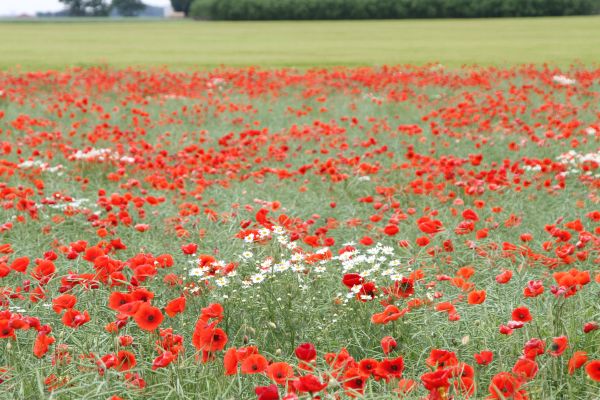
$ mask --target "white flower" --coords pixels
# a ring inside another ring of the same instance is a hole
[[[221,277],[215,280],[216,285],[220,287],[224,287],[224,286],[228,285],[229,281],[230,280],[226,277]]]
[[[294,253],[291,257],[291,261],[294,262],[298,262],[303,260],[304,259],[304,255],[301,253]]]
[[[258,273],[251,276],[251,279],[252,283],[257,284],[258,284],[264,281],[265,277],[263,274]]]
[[[577,81],[574,79],[569,78],[563,75],[557,75],[553,76],[553,81],[561,85],[566,85],[566,86],[570,85],[574,85]]]
[[[285,261],[274,265],[274,271],[277,272],[283,272],[289,269],[290,265],[289,261]]]

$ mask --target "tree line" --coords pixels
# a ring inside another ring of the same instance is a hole
[[[588,15],[600,12],[600,0],[170,0],[174,10],[195,18],[222,20],[297,20],[320,19],[387,19],[410,18],[470,18],[493,17],[525,17],[575,15]],[[124,16],[135,16],[146,7],[141,0],[59,0],[67,6],[69,16],[107,16],[113,8]]]
[[[543,16],[588,15],[598,13],[600,9],[600,0],[192,0],[188,6],[190,16],[198,18],[221,20],[298,20],[321,19],[389,19],[412,18],[471,18],[494,17],[532,17]]]
[[[90,16],[95,17],[108,16],[114,8],[121,16],[135,16],[145,9],[146,5],[140,0],[114,0],[110,1],[102,0],[58,0],[65,5],[70,16],[81,17]]]

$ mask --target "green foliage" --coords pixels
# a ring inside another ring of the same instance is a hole
[[[141,0],[113,0],[112,5],[119,13],[121,15],[127,17],[132,17],[137,15],[147,7]]]
[[[178,12],[182,12],[187,16],[189,13],[191,5],[193,1],[194,0],[171,0],[171,4],[173,8],[173,10]]]
[[[572,15],[589,15],[600,11],[600,0],[301,0],[194,0],[189,10],[192,17],[222,20],[303,20],[326,19],[388,19],[411,18],[453,18],[551,16]]]
[[[108,16],[111,8],[110,4],[103,0],[59,0],[60,2],[65,4],[69,11],[69,15],[74,16],[82,17],[87,16]]]

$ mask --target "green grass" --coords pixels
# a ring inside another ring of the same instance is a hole
[[[453,67],[469,64],[492,65],[511,65],[527,63],[547,63],[564,67],[574,63],[592,64],[600,61],[600,16],[553,18],[450,20],[342,21],[279,22],[118,21],[50,22],[0,22],[0,68],[29,70],[105,64],[117,67],[140,66],[148,67],[163,66],[179,69],[212,67],[220,65],[258,65],[266,67],[294,66],[301,67],[344,65],[422,64],[437,62]]]

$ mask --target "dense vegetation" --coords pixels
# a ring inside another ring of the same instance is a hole
[[[411,18],[466,18],[489,17],[519,17],[577,15],[590,15],[600,11],[600,0],[305,0],[301,1],[291,0],[195,0],[191,6],[189,14],[194,17],[221,20],[298,20],[321,19],[388,19]]]

